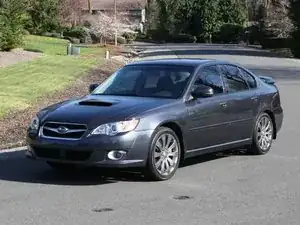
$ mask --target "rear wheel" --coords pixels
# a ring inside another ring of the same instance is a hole
[[[167,180],[172,178],[175,174],[180,162],[180,157],[181,151],[179,139],[174,131],[168,128],[163,127],[158,129],[152,140],[152,141],[149,153],[148,161],[146,169],[145,174],[150,180],[161,181]]]
[[[270,116],[266,113],[262,113],[257,119],[254,130],[253,135],[253,139],[252,146],[249,148],[249,152],[258,155],[262,155],[268,153],[272,145],[273,141],[273,137],[274,127],[273,122]]]

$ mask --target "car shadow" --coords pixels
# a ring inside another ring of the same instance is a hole
[[[222,152],[205,154],[198,156],[186,159],[182,164],[181,162],[180,168],[188,167],[191,166],[203,163],[220,159],[229,157],[240,156],[245,156],[249,155],[246,151],[245,149],[232,149]]]
[[[5,181],[42,184],[77,186],[102,185],[120,182],[150,182],[144,177],[143,177],[140,171],[132,170],[122,170],[108,169],[90,168],[68,173],[60,173],[50,168],[45,162],[33,161],[26,158],[23,151],[14,152],[4,153],[0,154],[0,180]],[[186,167],[215,160],[222,158],[236,155],[242,153],[238,153],[234,152],[229,152],[214,154],[209,154],[196,157],[185,160],[183,164],[179,167]]]
[[[25,157],[23,151],[19,151],[15,152],[4,153],[0,154],[0,180],[7,181],[26,183],[50,184],[55,185],[71,185],[78,186],[101,185],[119,182],[120,181],[142,181],[140,177],[136,172],[124,171],[119,171],[108,169],[104,169],[94,168],[84,169],[73,172],[65,173],[61,173],[50,168],[45,162],[33,161]]]

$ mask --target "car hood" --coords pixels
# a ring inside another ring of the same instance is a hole
[[[144,98],[138,97],[116,96],[110,96],[90,95],[82,98],[72,99],[48,107],[39,113],[44,115],[42,115],[42,121],[48,121],[86,124],[90,127],[109,122],[125,120],[126,119],[147,111],[158,107],[162,107],[174,101],[173,99]]]

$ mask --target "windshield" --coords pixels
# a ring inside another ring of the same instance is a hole
[[[194,67],[186,66],[162,65],[133,65],[124,67],[116,72],[107,79],[96,89],[94,91],[91,95],[107,95],[130,96],[146,97],[169,98],[173,98],[175,99],[181,97],[186,86],[194,70]]]

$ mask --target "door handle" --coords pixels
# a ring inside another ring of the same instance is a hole
[[[221,104],[220,102],[220,106],[224,108],[227,107],[227,103],[226,102],[222,102]]]

